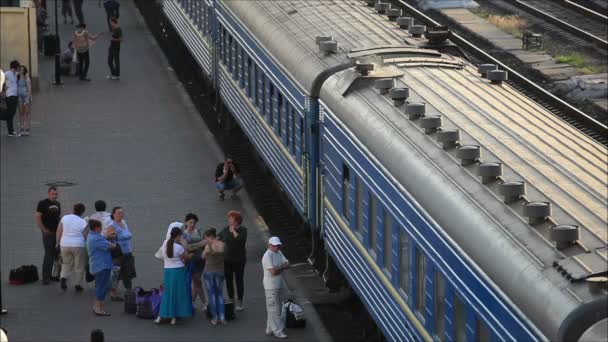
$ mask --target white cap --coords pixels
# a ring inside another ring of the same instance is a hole
[[[282,245],[282,244],[279,238],[275,236],[274,236],[269,239],[269,244],[274,245],[272,246]]]

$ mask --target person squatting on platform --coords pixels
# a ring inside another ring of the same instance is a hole
[[[283,286],[282,272],[290,266],[289,262],[280,250],[282,244],[279,238],[274,236],[269,239],[268,248],[262,259],[262,264],[264,272],[263,281],[263,286],[265,291],[267,315],[266,335],[270,336],[273,335],[278,338],[284,339],[288,336],[283,332],[284,324],[280,317],[281,309],[280,292]]]
[[[240,177],[240,170],[237,164],[228,156],[225,161],[217,166],[215,175],[216,187],[218,191],[219,195],[219,200],[223,201],[225,196],[224,193],[225,190],[233,190],[232,198],[235,199],[239,190],[244,186]]]

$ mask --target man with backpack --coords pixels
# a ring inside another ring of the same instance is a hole
[[[90,55],[89,50],[94,42],[103,32],[96,35],[91,35],[86,29],[86,24],[79,24],[77,30],[74,32],[72,42],[77,54],[77,58],[78,62],[80,80],[87,81],[91,81],[87,76],[90,63]]]

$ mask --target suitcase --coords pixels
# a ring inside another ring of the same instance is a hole
[[[44,55],[47,56],[53,56],[58,53],[57,52],[58,43],[58,39],[56,35],[50,35],[50,34],[44,36],[43,44],[44,50]]]

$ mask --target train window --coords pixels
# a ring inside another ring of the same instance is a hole
[[[390,279],[392,274],[392,219],[387,209],[385,207],[384,211],[383,224],[384,222],[383,237],[383,262],[384,266],[387,271]]]
[[[410,269],[409,264],[410,259],[409,254],[409,237],[404,229],[401,229],[399,236],[400,254],[399,264],[400,272],[399,284],[402,291],[409,297],[410,278],[409,273]]]
[[[423,318],[425,317],[425,280],[426,262],[424,254],[418,249],[416,249],[416,305],[416,310],[421,313]]]
[[[289,149],[290,139],[289,140],[290,134],[290,127],[291,127],[290,123],[293,119],[292,117],[293,113],[291,104],[287,100],[286,102],[286,106],[285,125],[284,134],[282,139],[285,146]]]
[[[268,123],[273,127],[274,113],[274,87],[272,83],[271,82],[269,86],[268,103],[268,111],[269,115],[268,119]]]
[[[464,304],[458,295],[454,294],[454,315],[453,319],[454,323],[454,341],[459,342],[466,342],[466,312]]]
[[[445,280],[443,276],[439,273],[435,271],[435,282],[434,280],[435,288],[434,302],[435,304],[435,333],[440,342],[445,340]]]
[[[362,182],[361,177],[356,177],[356,229],[359,234],[363,236],[364,217],[363,208],[364,207],[363,202],[364,191]]]
[[[227,61],[228,69],[229,73],[233,73],[232,52],[233,40],[232,36],[228,36],[228,43],[226,47],[227,51]]]
[[[343,164],[343,170],[342,174],[343,178],[342,191],[342,197],[343,215],[346,220],[350,221],[349,217],[350,205],[350,195],[349,197],[350,189],[350,174],[348,166],[345,164]]]
[[[490,340],[490,333],[488,328],[485,323],[482,320],[478,319],[476,321],[476,341],[479,342],[489,342]]]
[[[291,154],[295,156],[296,152],[295,146],[296,144],[295,140],[296,136],[296,121],[298,114],[294,109],[292,113],[293,115],[291,123],[291,134],[290,138]]]
[[[278,103],[277,120],[277,124],[276,129],[277,135],[280,139],[282,132],[282,124],[283,112],[284,108],[283,97],[281,93],[279,93],[278,96]]]
[[[254,63],[251,68],[250,75],[251,98],[251,99],[254,104],[257,102],[256,82],[257,82],[256,78],[258,73],[258,68],[256,64]]]
[[[305,149],[305,132],[304,119],[300,117],[300,125],[299,129],[300,139],[300,152],[297,157],[298,158],[298,162],[301,166],[302,162],[302,153],[304,153]]]
[[[377,200],[374,195],[370,193],[369,210],[369,249],[374,252],[378,251],[377,250]]]
[[[260,73],[259,77],[258,90],[259,99],[258,104],[259,111],[260,115],[264,116],[266,114],[265,111],[265,91],[266,77],[264,73]]]
[[[252,62],[250,58],[248,56],[247,59],[247,68],[245,72],[245,73],[246,82],[245,80],[246,93],[249,98],[251,96],[250,89],[251,89],[250,82],[250,78]]]

